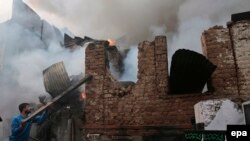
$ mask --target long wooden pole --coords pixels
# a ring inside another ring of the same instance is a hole
[[[25,118],[22,122],[26,122],[30,120],[45,110],[59,100],[63,97],[77,88],[84,83],[89,81],[93,78],[92,77],[91,75],[88,75],[86,76],[78,82],[68,88],[60,94],[53,99],[53,100],[49,102],[45,105],[41,107],[36,111],[29,116],[30,117]]]

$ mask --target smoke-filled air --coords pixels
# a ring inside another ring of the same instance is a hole
[[[137,61],[136,57],[138,50],[134,48],[140,42],[144,40],[151,40],[157,35],[166,35],[168,40],[168,56],[170,61],[173,53],[180,48],[185,48],[201,52],[201,47],[200,38],[203,31],[215,25],[222,25],[229,21],[231,14],[250,10],[250,0],[23,0],[28,5],[49,25],[57,27],[60,31],[55,38],[45,37],[41,37],[39,32],[29,30],[29,27],[19,23],[15,20],[9,20],[2,21],[2,18],[6,18],[7,13],[1,13],[0,22],[0,54],[0,114],[4,119],[8,119],[18,112],[17,105],[22,102],[37,102],[39,95],[46,94],[43,84],[42,75],[42,71],[51,65],[60,61],[64,61],[67,70],[70,75],[75,75],[80,73],[84,73],[84,48],[79,48],[73,51],[71,51],[62,47],[63,35],[64,31],[69,31],[73,34],[80,37],[89,36],[96,39],[106,39],[111,38],[117,40],[120,48],[131,48],[124,60],[125,68],[121,80],[131,80],[136,81],[137,67]],[[1,0],[0,9],[6,9],[5,0]],[[20,15],[28,20],[30,15]],[[18,5],[13,8],[19,8]]]
[[[231,14],[248,11],[250,8],[250,0],[153,0],[101,0],[76,0],[72,1],[66,0],[26,0],[29,5],[36,9],[43,17],[59,27],[66,27],[76,35],[83,36],[87,35],[92,37],[104,39],[109,38],[113,38],[119,40],[122,48],[127,48],[137,44],[144,40],[152,40],[157,35],[167,35],[168,41],[168,51],[169,65],[170,63],[172,54],[178,49],[183,48],[187,48],[201,53],[201,45],[200,38],[202,32],[210,27],[217,25],[224,25],[231,19]],[[127,58],[128,63],[135,62]],[[133,68],[135,73],[137,69]],[[136,55],[138,53],[132,53]],[[133,78],[134,81],[137,78]]]

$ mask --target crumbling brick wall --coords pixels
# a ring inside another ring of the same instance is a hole
[[[249,97],[250,89],[250,57],[249,58],[250,50],[249,46],[250,42],[250,21],[237,21],[239,22],[229,24],[229,28],[225,28],[216,26],[204,32],[202,36],[202,42],[204,55],[206,55],[208,59],[218,66],[212,77],[212,84],[214,87],[217,94],[224,95],[224,94],[231,95],[236,95],[245,97]]]
[[[168,94],[168,75],[167,52],[167,46],[166,37],[159,36],[152,42],[145,41],[139,44],[138,63],[138,80],[131,90],[121,97],[117,93],[117,88],[122,89],[122,84],[113,79],[107,67],[107,57],[104,45],[102,44],[90,44],[86,50],[86,73],[93,75],[93,80],[86,85],[87,100],[86,107],[86,122],[84,126],[88,133],[92,133],[109,131],[111,135],[110,129],[132,128],[157,127],[182,128],[191,128],[192,126],[190,120],[194,116],[193,105],[203,99],[212,98],[208,95],[190,95],[176,96]]]
[[[249,96],[250,92],[250,21],[238,21],[240,22],[233,23],[229,28],[231,32],[231,36],[233,44],[233,47],[235,51],[235,59],[237,67],[238,84],[239,88],[239,94],[242,95]]]
[[[99,133],[115,135],[121,132],[131,135],[138,135],[155,134],[148,129],[148,127],[156,129],[160,127],[171,129],[188,129],[192,128],[191,120],[194,115],[194,111],[193,106],[197,103],[202,100],[222,98],[239,98],[244,91],[249,93],[249,76],[250,71],[249,62],[244,56],[249,56],[249,49],[247,45],[249,42],[249,31],[239,32],[244,28],[249,29],[249,24],[243,23],[237,23],[229,29],[216,26],[204,32],[202,36],[202,43],[205,56],[218,67],[212,77],[212,84],[215,89],[212,93],[202,94],[174,95],[168,94],[168,82],[167,45],[166,37],[162,36],[157,36],[153,42],[145,41],[139,44],[138,49],[138,80],[134,86],[129,89],[112,77],[107,66],[107,55],[105,49],[104,44],[90,44],[86,49],[86,73],[93,75],[93,80],[86,85],[87,100],[86,105],[86,120],[84,126],[86,130],[86,134],[91,133]],[[249,98],[250,96],[245,94],[242,98]],[[123,94],[119,95],[121,91]],[[243,52],[240,48],[243,48]]]
[[[225,28],[221,26],[216,26],[214,27],[209,29],[203,33],[201,38],[203,47],[203,53],[212,63],[217,65],[217,67],[215,71],[212,76],[212,85],[217,93],[218,94],[222,94],[222,95],[226,93],[229,95],[233,95],[238,93],[237,84],[237,80],[236,69],[233,51],[231,43],[231,39],[229,33],[229,29]]]

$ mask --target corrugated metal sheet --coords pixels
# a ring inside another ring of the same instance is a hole
[[[71,83],[70,84],[70,80],[65,68],[63,62],[59,62],[59,63],[54,64],[48,68],[43,71],[43,77],[44,85],[46,90],[52,97],[56,97],[57,95],[61,93],[69,87]]]

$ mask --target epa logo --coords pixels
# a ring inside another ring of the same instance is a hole
[[[231,131],[231,136],[233,136],[237,138],[242,136],[247,137],[247,131]]]
[[[250,138],[248,134],[249,134],[250,130],[250,125],[228,125],[227,128],[227,141],[246,141],[250,140]]]

